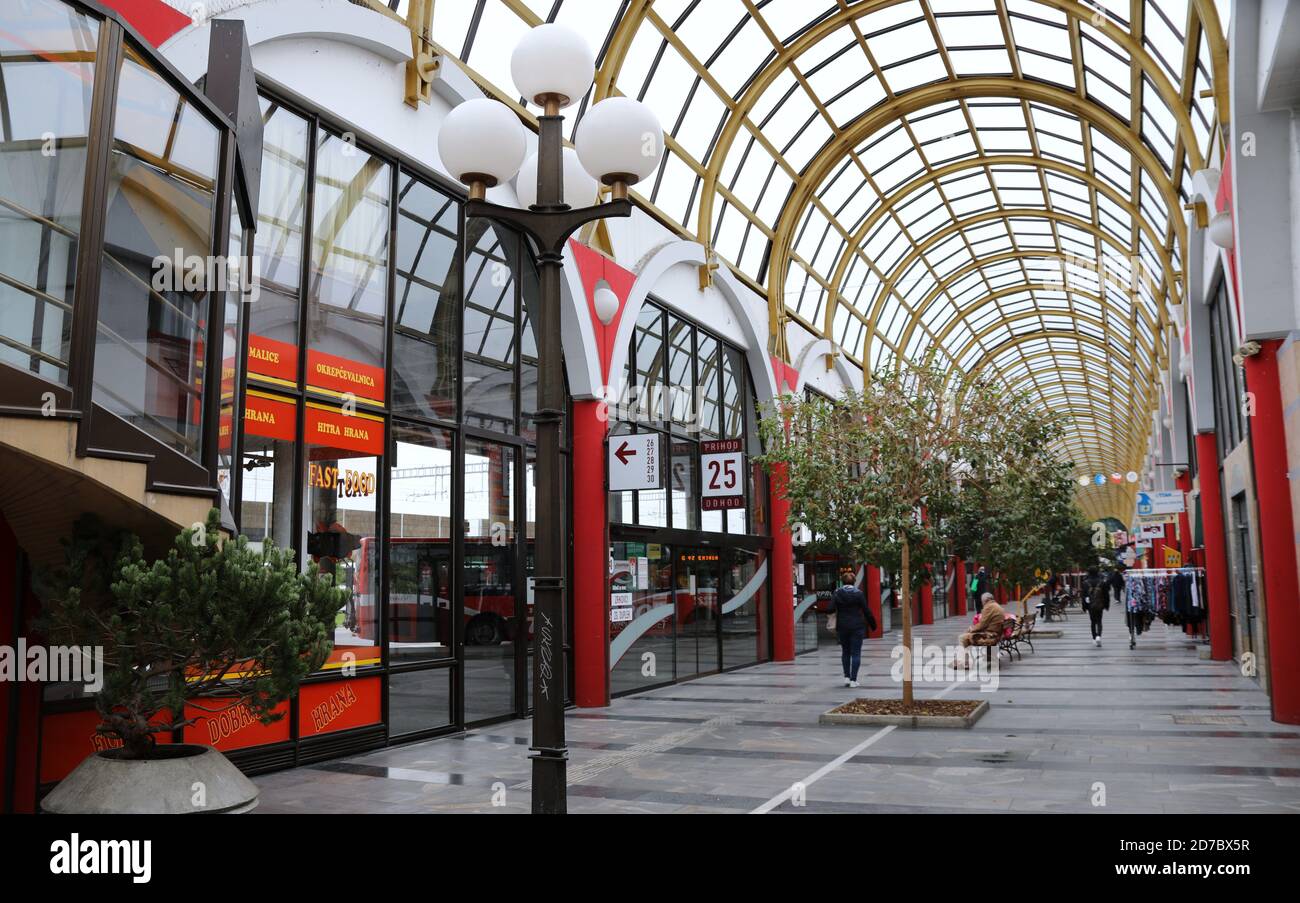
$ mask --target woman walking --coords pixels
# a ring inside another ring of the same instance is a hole
[[[867,631],[876,629],[876,622],[863,593],[855,584],[855,575],[851,569],[845,568],[840,573],[842,585],[833,595],[831,600],[832,614],[836,621],[835,627],[841,648],[844,686],[857,688],[861,657],[861,647]]]

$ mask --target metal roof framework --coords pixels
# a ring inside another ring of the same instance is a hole
[[[526,28],[558,20],[582,32],[598,52],[597,77],[573,124],[591,103],[612,95],[633,96],[652,107],[665,125],[667,154],[656,175],[640,185],[635,200],[670,229],[699,241],[770,303],[771,351],[786,358],[786,327],[790,322],[831,341],[866,372],[902,361],[937,361],[957,372],[989,371],[1072,418],[1059,453],[1082,475],[1139,470],[1185,288],[1186,206],[1192,203],[1191,176],[1220,153],[1228,119],[1226,23],[1232,0],[393,0],[384,1],[397,16],[432,24],[427,38],[441,53],[453,55],[485,89],[533,119],[513,92],[508,53]],[[1086,514],[1128,516],[1135,486],[1110,484],[1079,491]]]

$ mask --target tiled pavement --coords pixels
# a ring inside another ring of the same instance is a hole
[[[570,812],[954,812],[1300,812],[1300,728],[1273,723],[1266,696],[1232,664],[1204,661],[1181,631],[1158,623],[1130,651],[1121,610],[1108,615],[1103,649],[1091,645],[1085,616],[1072,612],[1062,638],[1036,641],[1037,651],[1000,668],[995,693],[947,680],[917,684],[918,697],[988,698],[992,709],[973,729],[888,729],[817,725],[819,713],[856,695],[896,696],[901,690],[889,677],[896,634],[864,644],[863,690],[841,688],[838,649],[829,644],[790,663],[761,665],[620,699],[605,710],[570,710]],[[261,812],[527,812],[529,721],[520,721],[260,777]],[[966,619],[951,619],[916,632],[926,640],[951,644]],[[787,796],[796,782],[804,784],[805,805],[795,806]]]

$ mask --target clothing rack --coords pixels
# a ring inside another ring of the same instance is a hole
[[[1135,648],[1137,636],[1157,617],[1166,623],[1193,624],[1197,639],[1204,639],[1206,635],[1209,610],[1204,567],[1189,565],[1175,568],[1134,568],[1121,572],[1125,583],[1124,598],[1126,619],[1130,633],[1130,648]],[[1176,584],[1176,578],[1190,577],[1195,581],[1191,586]],[[1181,597],[1181,601],[1175,600],[1175,594]]]

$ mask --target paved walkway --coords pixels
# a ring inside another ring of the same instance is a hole
[[[569,802],[570,812],[940,812],[1093,811],[1124,812],[1300,812],[1300,729],[1271,722],[1267,697],[1234,664],[1204,661],[1181,631],[1157,623],[1130,652],[1121,611],[1109,612],[1103,649],[1092,646],[1085,616],[1072,612],[1061,639],[1041,639],[1022,661],[1002,665],[992,694],[950,679],[917,684],[918,697],[987,698],[993,708],[972,730],[819,727],[818,714],[856,695],[896,696],[901,688],[890,679],[891,650],[899,635],[866,642],[860,691],[841,687],[838,648],[824,647],[791,663],[768,664],[623,698],[604,710],[570,710],[568,723],[571,754]],[[529,721],[517,721],[459,735],[260,777],[261,812],[527,812]],[[965,618],[917,630],[926,641],[952,643]]]

